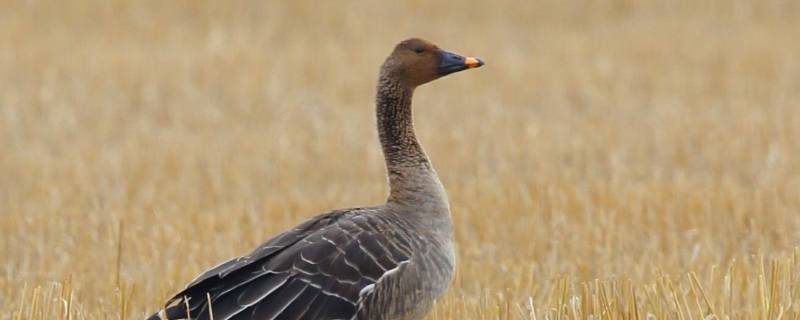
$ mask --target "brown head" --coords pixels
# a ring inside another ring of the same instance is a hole
[[[392,53],[383,64],[381,71],[382,76],[391,77],[402,82],[412,88],[453,73],[482,66],[484,62],[476,57],[466,57],[444,50],[429,42],[418,38],[412,38],[403,41],[396,45]]]

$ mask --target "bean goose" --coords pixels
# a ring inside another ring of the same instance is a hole
[[[168,301],[162,310],[148,319],[214,319],[221,320],[264,319],[419,319],[431,309],[433,302],[445,292],[453,278],[455,263],[453,229],[447,196],[437,175],[415,136],[412,119],[411,101],[416,87],[449,74],[484,65],[480,59],[452,54],[422,39],[408,39],[398,44],[382,66],[378,79],[376,103],[377,125],[387,169],[390,193],[385,204],[379,206],[338,210],[319,215],[268,241],[249,254],[226,262],[203,273]]]

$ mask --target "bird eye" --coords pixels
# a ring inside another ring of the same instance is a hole
[[[422,53],[426,50],[425,49],[421,47],[418,47],[413,50],[417,53]]]

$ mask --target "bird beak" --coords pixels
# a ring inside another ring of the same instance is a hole
[[[442,76],[461,71],[482,66],[484,63],[481,59],[473,57],[464,57],[460,55],[443,50],[439,50],[440,62],[438,68],[439,75]]]

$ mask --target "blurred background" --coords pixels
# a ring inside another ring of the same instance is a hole
[[[783,0],[747,1],[629,1],[408,1],[393,3],[330,1],[0,1],[0,257],[0,319],[141,319],[205,268],[246,252],[275,234],[327,209],[382,203],[387,190],[374,124],[373,97],[378,68],[397,41],[420,36],[452,51],[484,58],[487,66],[423,86],[414,95],[417,133],[449,192],[457,234],[459,262],[457,280],[429,319],[771,319],[800,317],[800,40],[800,2]]]

